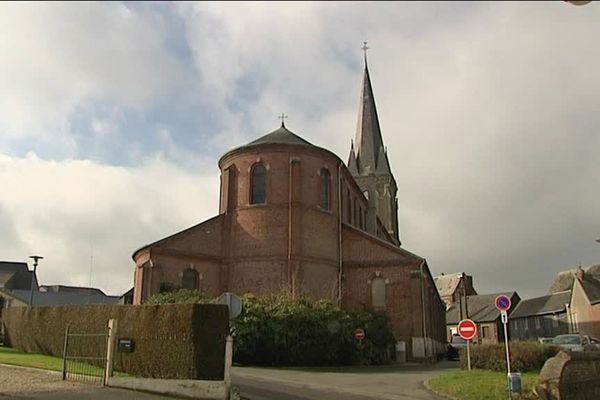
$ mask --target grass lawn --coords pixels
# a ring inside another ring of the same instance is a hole
[[[507,380],[506,373],[481,370],[475,370],[471,371],[458,371],[448,373],[434,377],[429,382],[430,387],[436,391],[451,396],[460,400],[503,400],[507,399]],[[531,391],[539,376],[539,373],[531,372],[522,374],[523,396],[514,395],[514,399],[532,399]]]
[[[23,353],[11,348],[0,346],[0,364],[7,364],[28,367],[51,370],[58,371],[62,371],[63,365],[62,357],[56,357],[38,354],[28,353]],[[96,376],[103,376],[103,369],[92,365],[70,361],[68,368],[68,373],[80,373],[84,371],[86,374]],[[129,375],[119,372],[115,372],[115,376],[127,376]]]
[[[62,358],[38,354],[21,353],[11,348],[5,347],[0,347],[0,363],[37,368],[59,371],[62,371],[63,365]]]

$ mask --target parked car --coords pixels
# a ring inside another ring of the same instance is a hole
[[[543,344],[553,344],[553,342],[554,338],[550,338],[542,337],[543,338],[538,338],[538,341]]]
[[[586,335],[574,334],[566,334],[562,335],[559,335],[555,337],[552,343],[566,350],[573,351],[600,351],[600,342],[598,339],[592,338]]]
[[[467,347],[467,341],[461,337],[457,334],[453,334],[450,343],[448,344],[447,357],[448,360],[458,360],[460,356],[460,352]]]

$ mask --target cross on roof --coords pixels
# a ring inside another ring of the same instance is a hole
[[[289,117],[283,113],[277,118],[281,119],[281,123],[282,127],[285,127],[284,123],[284,119]]]

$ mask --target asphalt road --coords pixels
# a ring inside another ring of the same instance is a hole
[[[238,389],[242,398],[250,400],[387,400],[439,400],[440,398],[425,388],[424,381],[438,374],[456,369],[458,364],[444,362],[433,365],[422,365],[416,364],[397,366],[375,367],[363,367],[307,369],[263,368],[234,367],[232,376],[233,386]]]

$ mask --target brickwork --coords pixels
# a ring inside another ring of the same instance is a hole
[[[410,358],[410,343],[413,338],[425,336],[440,342],[445,342],[445,308],[438,294],[424,259],[397,246],[386,232],[379,238],[376,232],[367,232],[368,202],[344,164],[332,152],[312,146],[284,144],[267,144],[247,149],[243,148],[227,153],[219,162],[221,172],[220,215],[212,219],[138,250],[133,256],[136,261],[134,303],[139,304],[159,290],[180,286],[184,270],[192,268],[199,276],[198,289],[214,296],[226,291],[242,294],[248,292],[259,294],[286,292],[315,299],[329,299],[350,309],[372,308],[372,279],[379,277],[385,279],[385,311],[392,321],[397,339],[407,341]],[[266,200],[264,204],[251,204],[252,169],[257,162],[266,168]],[[322,169],[329,171],[329,207],[321,207]]]

